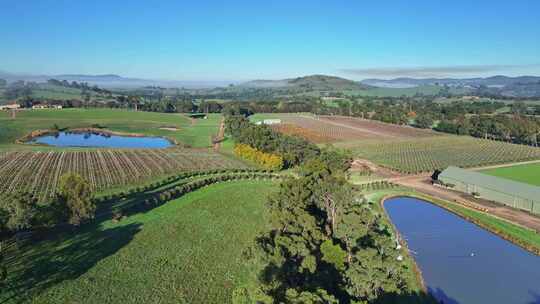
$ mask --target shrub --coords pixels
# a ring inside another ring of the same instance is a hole
[[[57,200],[65,207],[68,214],[68,220],[70,224],[79,225],[83,220],[94,218],[96,207],[92,199],[91,187],[89,183],[84,180],[80,175],[69,173],[62,176],[60,182],[57,196]]]
[[[234,149],[234,153],[240,157],[244,158],[253,162],[259,165],[265,169],[272,170],[281,170],[283,167],[283,158],[280,156],[275,154],[267,153],[258,150],[248,145],[244,144],[237,144]],[[244,172],[248,173],[248,170],[244,170]]]

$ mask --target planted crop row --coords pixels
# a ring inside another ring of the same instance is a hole
[[[217,183],[238,180],[245,180],[278,179],[283,178],[279,174],[263,170],[217,170],[198,172],[189,172],[169,177],[161,181],[147,185],[130,189],[130,190],[97,198],[96,201],[99,207],[98,216],[105,216],[111,213],[116,215],[142,211],[150,209],[160,205],[168,201],[176,199],[185,194],[199,189],[205,186]]]
[[[91,185],[94,190],[101,190],[113,186],[127,185],[138,182],[147,178],[180,171],[190,171],[225,168],[243,168],[245,165],[216,153],[205,150],[176,149],[172,150],[100,150],[78,151],[59,151],[37,152],[27,151],[3,153],[0,157],[0,192],[5,193],[20,191],[32,192],[41,202],[53,196],[60,178],[64,174],[68,172],[75,172],[84,177]]]
[[[381,142],[357,143],[353,149],[359,157],[368,159],[382,165],[404,173],[414,173],[429,172],[439,169],[443,169],[449,166],[470,167],[484,166],[540,159],[540,148],[482,139],[477,139],[466,136],[436,136],[438,137],[388,142]]]

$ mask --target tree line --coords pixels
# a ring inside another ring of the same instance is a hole
[[[390,228],[382,224],[382,215],[374,211],[371,204],[364,198],[357,195],[351,185],[346,181],[344,167],[336,167],[322,154],[304,162],[299,170],[299,178],[290,178],[282,182],[277,193],[269,198],[267,203],[268,229],[260,233],[252,245],[247,249],[245,254],[255,265],[264,265],[253,281],[236,289],[233,294],[233,303],[377,303],[389,299],[399,299],[410,295],[410,289],[405,278],[406,269],[401,262],[401,254]],[[429,296],[422,297],[419,295],[417,299],[428,300]]]

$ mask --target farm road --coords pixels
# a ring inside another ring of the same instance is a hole
[[[354,163],[360,164],[368,166],[371,170],[385,177],[383,180],[407,187],[430,196],[458,204],[468,208],[473,208],[479,210],[486,210],[487,213],[516,224],[533,230],[540,233],[540,217],[531,214],[523,211],[481,199],[477,199],[463,193],[435,186],[431,182],[431,174],[427,173],[414,175],[403,175],[379,166],[369,161],[356,159]],[[540,162],[538,161],[515,163],[500,166],[508,166],[522,164]],[[474,169],[477,170],[493,168],[498,166],[493,166],[489,167],[485,167]]]

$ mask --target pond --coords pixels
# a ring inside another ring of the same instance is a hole
[[[400,197],[387,200],[384,206],[391,220],[407,243],[410,251],[421,271],[428,289],[437,299],[449,304],[489,303],[494,304],[540,304],[540,258],[505,240],[441,208],[424,201],[413,198]]]
[[[113,135],[84,132],[86,133],[60,132],[55,134],[40,136],[35,138],[30,141],[32,143],[44,144],[52,146],[63,147],[95,147],[118,148],[166,148],[172,146],[171,142],[164,138],[158,137],[137,137]]]

